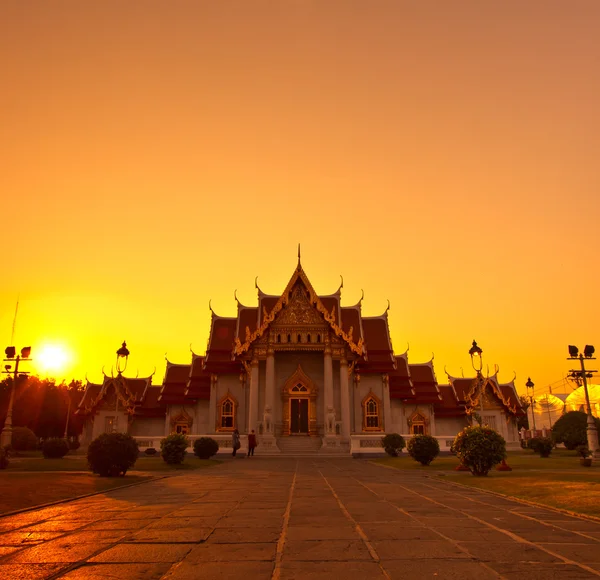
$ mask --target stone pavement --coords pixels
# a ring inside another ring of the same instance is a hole
[[[296,579],[475,578],[580,579],[600,576],[600,523],[522,504],[470,489],[458,487],[413,471],[398,471],[351,459],[281,459],[257,457],[226,462],[214,467],[0,519],[0,579],[64,578],[69,580],[110,579]]]

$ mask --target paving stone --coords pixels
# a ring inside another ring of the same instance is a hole
[[[244,561],[236,562],[206,562],[198,563],[185,561],[173,566],[168,573],[164,576],[164,580],[238,580],[241,578],[245,578],[253,580],[271,580],[273,569],[273,562]]]
[[[588,563],[588,564],[593,563],[597,564],[600,563],[600,544],[597,542],[590,542],[586,543],[540,543],[541,546],[562,556],[578,562],[582,561]]]
[[[454,545],[441,539],[436,541],[406,540],[390,540],[372,541],[371,543],[378,555],[383,560],[398,559],[463,559],[470,557]]]
[[[85,526],[85,531],[112,530],[134,530],[139,529],[148,525],[156,520],[145,519],[137,520],[127,520],[115,519],[113,520],[106,520]]]
[[[87,564],[69,572],[61,576],[61,580],[99,580],[116,579],[139,580],[158,580],[166,574],[173,564],[170,563],[156,563],[152,564]]]
[[[498,577],[495,573],[476,561],[466,560],[419,560],[417,564],[413,559],[406,560],[385,560],[380,563],[393,580],[415,580],[415,578],[435,578],[435,580],[486,580],[497,579]]]
[[[319,527],[313,526],[289,526],[286,536],[288,541],[299,540],[330,540],[334,539],[341,540],[361,540],[355,527],[348,522],[344,524],[329,526],[323,526]]]
[[[184,561],[193,562],[210,562],[255,561],[274,561],[277,547],[276,543],[265,543],[209,544],[207,543],[194,547],[186,557]]]
[[[5,546],[15,546],[32,545],[38,543],[40,543],[54,539],[63,535],[63,532],[30,532],[19,531],[15,532],[11,532],[0,534],[0,545]]]
[[[185,528],[163,530],[156,528],[147,528],[130,534],[127,541],[134,542],[152,542],[175,543],[194,543],[206,540],[212,532],[213,528],[205,528],[183,527]]]
[[[360,540],[326,540],[320,541],[288,540],[285,545],[283,555],[283,561],[333,561],[372,560],[371,556],[364,543]]]
[[[553,556],[534,546],[514,541],[510,542],[495,542],[492,548],[489,543],[481,542],[460,542],[460,545],[467,549],[470,554],[481,561],[490,562],[494,561],[499,562],[558,562],[561,560]]]
[[[232,543],[266,543],[277,542],[282,532],[281,526],[273,528],[217,528],[212,532],[207,540],[207,543],[221,543],[225,544]]]
[[[120,544],[106,550],[89,560],[91,562],[106,562],[117,563],[121,562],[134,563],[171,563],[180,561],[189,553],[194,544]]]
[[[80,561],[90,556],[104,547],[108,547],[109,544],[93,543],[95,544],[85,543],[85,544],[74,542],[68,538],[61,538],[20,550],[9,557],[5,562],[10,563],[71,563]]]
[[[39,564],[0,564],[0,578],[8,580],[42,580],[50,577],[69,566],[68,564],[49,563]]]
[[[540,563],[531,564],[527,562],[523,563],[505,562],[489,562],[488,565],[504,577],[510,580],[523,580],[524,577],[528,580],[584,580],[590,578],[598,578],[598,576],[578,566],[559,563],[554,564]]]
[[[381,580],[385,578],[382,569],[377,563],[373,562],[354,561],[350,562],[330,562],[284,562],[282,566],[280,576],[281,580],[321,580],[326,578],[328,580],[347,580],[353,578],[364,580]],[[413,569],[412,580],[415,578]]]

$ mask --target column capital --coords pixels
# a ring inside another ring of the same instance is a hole
[[[267,356],[274,356],[275,352],[275,350],[274,348],[270,343],[267,349]]]

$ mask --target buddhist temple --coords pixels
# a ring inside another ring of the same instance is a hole
[[[186,433],[191,440],[207,435],[217,440],[223,453],[231,449],[231,433],[238,428],[245,444],[247,434],[254,430],[258,437],[257,455],[280,454],[365,455],[382,452],[381,437],[386,433],[399,433],[406,437],[422,432],[437,437],[442,450],[448,450],[456,433],[470,423],[473,412],[480,412],[485,422],[499,431],[510,445],[519,445],[515,419],[523,413],[513,382],[501,385],[495,376],[480,379],[448,376],[448,384],[439,384],[432,361],[410,363],[408,353],[397,354],[393,352],[388,322],[388,309],[378,316],[363,316],[360,302],[349,306],[341,305],[342,284],[334,294],[318,295],[302,267],[299,254],[297,266],[281,295],[266,294],[256,285],[258,297],[256,306],[237,303],[237,316],[220,316],[212,311],[208,345],[205,354],[191,353],[191,360],[179,363],[167,361],[162,385],[152,385],[153,377],[131,379],[119,372],[116,377],[105,375],[102,384],[88,383],[77,412],[86,418],[82,444],[88,443],[102,432],[128,432],[137,439],[141,449],[160,448],[160,440],[171,432]]]

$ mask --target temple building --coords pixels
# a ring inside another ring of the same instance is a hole
[[[138,440],[141,448],[159,448],[162,437],[174,432],[187,434],[191,441],[206,434],[218,440],[223,452],[231,448],[231,434],[237,427],[245,444],[247,434],[255,429],[259,443],[256,454],[380,454],[382,434],[396,432],[408,437],[422,432],[437,437],[442,450],[448,450],[456,433],[470,422],[469,414],[476,413],[504,436],[508,444],[519,445],[515,419],[523,413],[513,382],[501,385],[496,377],[458,378],[448,375],[448,384],[438,384],[432,361],[417,363],[409,362],[408,353],[395,354],[391,344],[387,310],[379,316],[362,316],[361,301],[349,307],[341,304],[341,287],[331,295],[317,295],[298,258],[298,264],[281,296],[265,294],[258,287],[258,305],[249,307],[237,301],[237,316],[225,317],[212,313],[208,347],[203,355],[192,353],[190,362],[179,364],[168,361],[162,385],[152,385],[152,378],[127,378],[120,371],[116,377],[105,375],[102,384],[88,383],[77,413],[86,417],[82,443],[87,444],[102,432],[128,432]]]

